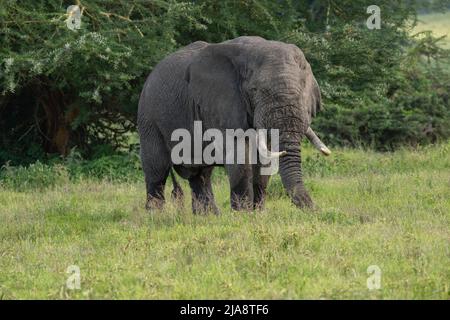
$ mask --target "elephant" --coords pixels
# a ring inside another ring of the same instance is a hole
[[[186,46],[171,54],[158,63],[147,78],[140,96],[137,119],[141,150],[141,160],[144,173],[147,195],[146,209],[160,209],[165,202],[164,189],[167,178],[170,174],[175,185],[172,194],[175,199],[182,198],[183,193],[172,171],[188,181],[192,192],[192,209],[194,213],[209,212],[219,213],[212,190],[211,175],[216,164],[174,164],[171,158],[171,151],[174,146],[171,135],[175,129],[184,128],[192,132],[194,122],[200,120],[205,128],[231,129],[279,129],[279,172],[282,183],[292,202],[299,208],[310,208],[314,205],[304,185],[302,174],[300,141],[306,136],[325,156],[331,152],[310,127],[312,119],[321,108],[321,96],[319,86],[302,51],[294,45],[253,36],[243,36],[235,39],[213,44],[198,41]],[[231,208],[235,210],[252,210],[263,208],[269,176],[260,174],[261,164],[224,164],[229,181]]]

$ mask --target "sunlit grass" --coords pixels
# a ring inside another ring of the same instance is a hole
[[[102,181],[97,179],[57,180],[53,186],[28,188],[20,192],[20,181],[0,189],[0,297],[4,299],[23,298],[190,298],[194,299],[217,298],[328,298],[353,298],[372,299],[379,298],[448,299],[450,281],[450,143],[437,146],[384,154],[360,150],[334,150],[330,158],[319,157],[314,150],[307,148],[304,152],[306,183],[318,208],[314,211],[302,211],[294,207],[284,193],[278,175],[271,181],[266,209],[261,212],[250,213],[232,212],[229,208],[228,183],[222,170],[217,170],[214,179],[214,191],[223,215],[194,216],[190,209],[189,191],[184,181],[183,187],[187,196],[182,209],[169,201],[163,212],[150,214],[144,210],[145,191],[142,180],[123,183]],[[79,265],[81,272],[81,290],[68,290],[65,285],[68,275],[65,270],[71,265]],[[382,272],[380,290],[367,289],[367,267],[378,265]]]
[[[416,28],[415,27],[415,32],[428,31],[432,31],[434,35],[439,37],[446,36],[441,43],[445,48],[450,49],[450,11],[445,13],[436,13],[419,15],[419,22]]]

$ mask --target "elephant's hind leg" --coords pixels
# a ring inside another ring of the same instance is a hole
[[[184,198],[184,194],[182,189],[180,185],[177,181],[174,173],[173,170],[170,170],[170,174],[172,181],[173,185],[173,189],[171,194],[173,201],[174,199],[177,203],[181,203],[182,202]]]
[[[164,189],[166,180],[167,177],[162,179],[163,180],[156,181],[152,181],[152,178],[146,178],[147,197],[146,208],[148,210],[153,210],[157,209],[158,210],[162,209],[163,206],[165,201],[164,193]]]
[[[211,178],[212,172],[214,167],[207,167],[202,169],[201,169],[199,173],[193,177],[189,178],[189,183],[192,190],[192,209],[195,214],[213,212],[218,215],[220,212],[215,203],[211,182]]]
[[[147,196],[146,209],[149,210],[161,209],[165,202],[164,191],[165,184],[170,171],[171,165],[169,152],[166,150],[164,142],[158,131],[154,128],[150,128],[145,138],[141,132],[141,159],[145,177]]]

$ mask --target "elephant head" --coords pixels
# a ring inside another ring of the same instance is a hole
[[[248,126],[258,129],[279,129],[281,152],[275,155],[281,156],[279,170],[283,184],[294,203],[299,207],[312,206],[312,201],[304,186],[302,177],[300,141],[305,136],[326,156],[331,152],[320,140],[310,127],[312,117],[320,110],[321,104],[320,90],[310,66],[301,50],[294,45],[273,41],[268,41],[258,37],[242,37],[230,41],[205,47],[190,66],[186,76],[190,88],[197,103],[217,106],[214,112],[217,113],[221,110],[228,110],[226,126],[231,126],[244,118]],[[268,150],[262,138],[260,149]],[[217,115],[211,114],[211,118]]]

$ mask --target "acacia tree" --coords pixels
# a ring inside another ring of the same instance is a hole
[[[17,150],[22,155],[31,149],[48,153],[68,154],[70,148],[76,145],[83,149],[96,144],[107,143],[118,145],[126,139],[126,133],[134,127],[138,96],[144,80],[158,60],[178,46],[175,40],[179,24],[193,29],[202,28],[201,14],[196,6],[184,2],[168,1],[116,1],[75,1],[81,12],[81,23],[78,30],[67,23],[76,18],[67,13],[68,6],[75,3],[54,0],[38,1],[21,1],[7,0],[1,2],[0,15],[0,122],[2,130],[1,145]]]
[[[423,6],[446,7],[448,0],[425,2],[378,0],[382,21],[381,30],[369,30],[366,25],[367,8],[374,1],[364,0],[250,0],[228,1],[196,0],[74,0],[70,1],[50,0],[1,0],[0,6],[0,161],[26,162],[43,157],[48,153],[67,154],[75,145],[88,156],[97,145],[119,146],[127,143],[129,130],[134,130],[138,98],[145,78],[159,60],[179,47],[198,40],[217,42],[243,35],[258,35],[266,38],[294,43],[303,50],[321,87],[325,109],[314,122],[315,127],[330,143],[351,145],[370,144],[379,149],[388,149],[399,144],[428,142],[450,137],[449,74],[440,62],[448,61],[448,52],[439,48],[437,39],[426,33],[414,37],[412,30],[418,8]],[[73,30],[67,26],[67,7],[77,4],[82,13],[80,29]]]
[[[325,108],[314,122],[315,127],[331,144],[358,145],[369,145],[382,150],[392,149],[399,145],[432,142],[450,137],[450,109],[448,96],[450,85],[448,68],[442,67],[449,64],[448,52],[439,47],[439,41],[429,33],[414,35],[413,28],[416,22],[418,8],[447,9],[449,0],[419,1],[402,1],[380,0],[376,2],[381,12],[381,29],[369,29],[366,24],[368,17],[367,8],[375,2],[368,0],[338,0],[268,1],[260,0],[236,1],[217,1],[199,0],[194,2],[203,5],[202,12],[208,19],[207,28],[181,33],[185,39],[195,38],[210,41],[221,41],[241,35],[259,35],[267,38],[293,43],[303,50],[320,85]]]

